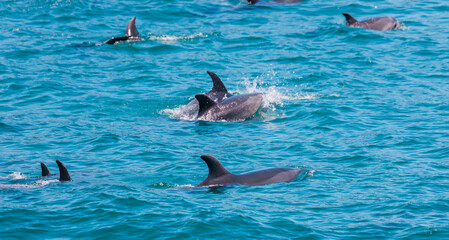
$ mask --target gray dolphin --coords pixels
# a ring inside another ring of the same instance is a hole
[[[274,0],[274,2],[283,3],[294,3],[306,1],[304,0]],[[260,1],[258,0],[247,0],[249,4],[253,4],[252,5],[257,3],[258,2]]]
[[[398,28],[403,25],[403,24],[396,20],[395,18],[391,17],[378,17],[369,19],[362,21],[358,21],[348,13],[343,13],[347,21],[346,26],[358,28],[363,28],[377,30],[382,31],[393,30]]]
[[[281,182],[286,182],[290,181],[294,179],[301,173],[306,169],[284,168],[270,168],[262,170],[240,174],[236,175],[231,173],[223,167],[223,166],[217,159],[212,156],[208,155],[202,155],[201,157],[206,163],[209,169],[209,174],[207,178],[203,181],[194,187],[222,186],[234,184],[237,184],[249,186],[263,185]]]
[[[204,94],[199,94],[195,95],[195,99],[191,101],[188,105],[183,108],[183,114],[198,120],[215,121],[242,121],[254,115],[262,103],[263,97],[262,93],[253,93],[249,94],[233,95],[229,93],[220,78],[214,73],[210,71],[207,71],[213,82],[213,89]]]
[[[71,181],[71,179],[67,169],[64,164],[60,161],[56,159],[56,162],[58,166],[60,174],[59,181]],[[26,184],[8,184],[4,185],[0,185],[0,189],[20,188],[32,188],[39,187],[38,185]],[[51,174],[48,168],[45,164],[41,162],[42,176],[45,177],[51,175]]]
[[[126,35],[121,37],[114,37],[104,42],[106,44],[113,44],[117,43],[121,41],[139,41],[142,39],[139,37],[139,33],[136,28],[135,23],[136,17],[133,17],[129,22],[127,26],[126,33]]]

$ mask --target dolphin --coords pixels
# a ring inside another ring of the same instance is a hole
[[[369,19],[362,21],[358,21],[348,13],[343,13],[347,21],[346,26],[358,28],[363,28],[377,30],[382,31],[393,30],[398,28],[403,25],[403,24],[396,20],[395,18],[391,17],[378,17]]]
[[[254,93],[237,95],[233,95],[229,93],[220,78],[214,73],[210,71],[207,71],[213,82],[213,89],[204,94],[199,94],[195,95],[195,99],[183,108],[183,113],[198,120],[215,121],[242,121],[254,115],[260,106],[263,100],[263,95],[260,93]]]
[[[274,2],[283,3],[294,3],[306,1],[304,0],[274,0]],[[257,3],[258,2],[260,1],[258,0],[247,0],[248,2],[248,3],[252,5]]]
[[[56,162],[58,166],[60,174],[59,181],[71,181],[71,178],[66,167],[65,166],[61,161],[57,160],[56,161]],[[0,185],[0,189],[23,188],[32,188],[39,187],[39,185],[25,184],[6,184],[4,185]],[[42,176],[45,177],[51,175],[51,174],[48,168],[45,164],[41,162]]]
[[[139,37],[139,33],[136,28],[135,23],[136,17],[133,17],[129,22],[127,26],[126,33],[126,35],[125,36],[117,37],[113,37],[110,39],[104,42],[106,44],[115,44],[121,41],[139,41],[142,39]]]
[[[206,163],[209,169],[209,174],[207,178],[203,181],[194,187],[210,187],[230,185],[234,184],[238,184],[247,186],[251,186],[271,184],[281,182],[286,182],[290,181],[294,179],[301,173],[305,171],[305,169],[286,168],[272,168],[240,174],[233,174],[226,170],[223,166],[217,159],[212,156],[208,155],[202,155],[201,157]]]

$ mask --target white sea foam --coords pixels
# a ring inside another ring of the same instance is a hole
[[[312,177],[315,171],[316,170],[312,170],[308,171],[308,172],[306,177]]]
[[[0,179],[5,180],[11,180],[26,179],[27,177],[27,176],[20,172],[14,172],[14,173],[7,175],[9,176],[4,177],[0,177]]]
[[[171,118],[174,118],[184,120],[195,120],[195,118],[185,113],[188,111],[184,110],[187,108],[187,105],[182,105],[171,109],[170,108],[166,109],[160,111],[159,114],[166,115],[167,115]]]
[[[187,189],[194,188],[194,186],[190,184],[187,184],[183,185],[174,185],[178,188],[186,188]]]
[[[185,35],[178,36],[174,35],[168,35],[154,36],[150,36],[149,39],[154,41],[154,40],[168,43],[172,42],[183,41],[187,41],[192,40],[198,38],[205,38],[210,36],[207,34],[199,33],[195,33],[197,34]]]
[[[38,187],[45,186],[52,183],[59,182],[59,180],[57,179],[50,179],[52,180],[44,179],[40,179],[36,181],[33,185],[40,186]]]

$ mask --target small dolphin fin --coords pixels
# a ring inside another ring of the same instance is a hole
[[[209,173],[208,178],[216,178],[224,175],[231,174],[228,170],[224,168],[222,164],[214,157],[209,155],[202,155],[201,158],[202,159],[205,161],[209,169]]]
[[[347,23],[346,25],[348,26],[353,24],[359,21],[357,21],[357,20],[348,13],[343,13],[344,17],[345,16]]]
[[[199,103],[199,106],[198,117],[202,116],[207,110],[216,105],[218,104],[215,102],[205,94],[196,94],[195,97]]]
[[[41,161],[42,176],[47,176],[51,175],[51,174],[47,166],[42,162]]]
[[[136,17],[133,17],[129,22],[127,26],[126,32],[126,36],[131,37],[138,37],[139,35],[139,33],[136,28],[135,23]]]
[[[61,161],[57,160],[56,161],[56,162],[59,168],[60,176],[59,180],[62,181],[71,181],[71,178],[67,169],[63,163]]]
[[[213,82],[213,87],[211,91],[220,92],[227,92],[227,90],[220,78],[214,73],[210,71],[207,71],[207,72],[211,78]]]

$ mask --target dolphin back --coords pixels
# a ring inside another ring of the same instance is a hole
[[[249,186],[263,185],[290,181],[296,178],[304,169],[286,168],[270,168],[268,169],[246,173],[245,174],[235,175],[239,184]]]
[[[139,36],[139,32],[138,32],[136,27],[135,25],[136,17],[133,17],[129,22],[127,26],[126,32],[126,36],[131,37],[137,37]]]
[[[369,19],[362,21],[358,21],[354,18],[348,13],[343,13],[347,21],[346,26],[358,28],[362,28],[376,30],[382,31],[393,30],[398,28],[403,25],[393,17],[378,17]]]
[[[304,169],[288,168],[272,168],[236,175],[231,173],[223,167],[223,166],[217,159],[212,156],[208,155],[202,155],[201,158],[205,161],[208,166],[209,170],[209,174],[207,178],[195,187],[219,186],[223,186],[233,184],[239,184],[249,186],[263,185],[281,182],[287,182],[295,179],[298,175],[304,171]]]
[[[207,178],[195,187],[209,186],[214,185],[222,185],[233,184],[229,181],[234,175],[229,172],[215,157],[208,155],[202,155],[201,158],[204,162],[205,161],[207,165],[209,170],[209,174]]]
[[[49,176],[51,174],[47,166],[42,162],[41,163],[42,176]]]
[[[67,169],[63,163],[59,160],[56,160],[56,162],[58,166],[60,174],[60,176],[59,180],[62,181],[71,181],[71,178]]]
[[[345,16],[347,23],[346,21],[346,26],[350,26],[358,22],[353,16],[348,13],[343,13],[344,17]]]
[[[207,72],[211,78],[213,82],[213,87],[211,91],[218,92],[228,92],[225,86],[222,81],[215,73],[211,71],[207,71]]]
[[[200,117],[207,113],[208,110],[217,105],[217,103],[215,102],[205,94],[196,94],[195,97],[199,104],[198,116],[196,117]]]
[[[374,18],[370,19],[360,22],[359,23],[361,27],[375,30],[384,31],[397,29],[398,27],[402,26],[402,23],[398,22],[395,18],[391,17],[377,17],[379,18]]]

